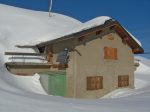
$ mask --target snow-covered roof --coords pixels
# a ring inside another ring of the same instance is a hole
[[[52,37],[58,34],[64,34],[62,33],[69,31],[67,30],[73,29],[82,24],[81,22],[77,20],[67,16],[55,13],[52,13],[52,17],[49,17],[47,12],[33,11],[25,9],[18,8],[10,6],[0,4],[0,41],[4,40],[2,39],[8,40],[12,47],[12,45],[14,45],[18,44],[22,45],[30,43],[37,40],[45,40],[45,37],[49,36]],[[22,41],[19,40],[21,39]]]
[[[80,32],[94,27],[102,25],[108,20],[112,18],[105,16],[101,16],[96,18],[81,24],[80,24],[77,26],[73,28],[68,30],[65,32],[54,34],[56,35],[50,34],[46,35],[41,38],[40,38],[36,40],[31,43],[27,44],[31,46],[32,46],[43,43],[45,42],[54,40],[68,35]]]
[[[86,30],[104,24],[104,22],[112,18],[105,16],[98,17],[84,23],[82,23],[79,21],[75,19],[64,15],[53,13],[52,12],[52,17],[48,17],[48,13],[47,12],[33,11],[25,9],[18,8],[10,6],[0,4],[0,11],[1,15],[0,22],[1,26],[0,27],[0,39],[2,38],[8,39],[10,36],[14,38],[14,44],[23,46],[26,45],[32,46],[49,41],[60,38],[64,36],[72,34]],[[141,45],[141,43],[129,32],[128,32],[139,45]],[[28,40],[20,42],[21,41],[17,41],[21,38],[23,40],[26,38],[28,38]],[[11,44],[13,43],[11,39]],[[2,12],[6,11],[5,12],[5,13]]]
[[[15,45],[19,45],[23,46],[26,45],[33,46],[42,43],[60,38],[64,36],[80,32],[97,26],[103,25],[107,20],[111,19],[110,17],[104,16],[98,17],[84,23],[82,23],[79,21],[73,18],[63,15],[55,13],[52,13],[52,17],[49,17],[47,12],[33,11],[25,9],[19,8],[14,7],[0,4],[0,11],[1,15],[0,22],[0,39],[3,38],[10,40],[7,38],[11,37],[16,41],[11,40],[11,45],[14,42]],[[139,45],[141,45],[141,44],[132,34],[128,32]],[[29,39],[28,40],[20,42],[19,40],[21,38],[23,41],[25,38]],[[5,12],[5,13],[2,12],[6,11]]]
[[[34,40],[31,42],[25,45],[26,44],[20,45],[23,46],[33,46],[49,42],[53,40],[55,40],[63,37],[68,36],[72,34],[78,33],[92,28],[103,25],[106,21],[111,20],[111,17],[105,16],[99,16],[101,17],[97,17],[91,20],[84,23],[81,23],[77,26],[73,28],[59,33],[55,33],[55,31],[50,34],[45,35],[41,38],[39,38],[35,40]],[[136,43],[138,43],[139,46],[142,46],[141,42],[136,38],[127,30],[123,27],[124,29]]]
[[[65,40],[63,39],[67,40],[65,39],[75,38],[74,34],[75,35],[78,34],[84,31],[90,30],[94,28],[100,28],[100,27],[105,29],[107,27],[114,28],[115,31],[119,34],[122,39],[126,39],[125,38],[129,41],[126,41],[127,43],[131,48],[135,54],[139,53],[143,53],[144,51],[142,47],[141,46],[140,40],[139,42],[138,39],[137,39],[121,25],[120,24],[120,23],[114,20],[109,17],[105,16],[100,16],[102,17],[98,17],[82,24],[81,24],[73,29],[66,32],[61,33],[51,36],[53,35],[49,35],[46,37],[42,38],[42,40],[40,39],[38,39],[27,45],[24,46],[36,46],[36,45],[40,46],[44,46],[50,44],[59,40]],[[116,26],[117,24],[117,28],[112,27],[112,26]],[[122,36],[125,35],[126,35],[126,37]]]

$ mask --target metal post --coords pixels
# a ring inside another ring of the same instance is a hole
[[[52,3],[53,3],[52,0],[50,0],[49,5],[49,17],[51,17],[51,15]]]

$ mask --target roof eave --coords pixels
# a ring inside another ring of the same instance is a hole
[[[136,39],[133,39],[133,37],[123,28],[125,27],[121,27],[123,26],[117,21],[115,21],[116,23],[124,32],[130,39],[132,39],[133,43],[134,43],[136,48],[131,50],[134,52],[132,53],[137,54],[143,54],[144,53],[144,49],[134,40]],[[132,48],[131,45],[130,47]]]

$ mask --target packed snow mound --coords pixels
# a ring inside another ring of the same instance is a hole
[[[143,63],[149,67],[150,67],[150,60],[144,57],[138,56],[137,56],[134,58],[138,60],[142,63]]]
[[[25,44],[37,39],[38,38],[42,38],[48,35],[56,35],[53,33],[60,33],[68,29],[72,29],[73,27],[77,27],[82,24],[78,21],[68,17],[61,15],[53,13],[53,17],[49,18],[47,13],[27,10],[8,6],[0,4],[0,15],[1,13],[0,22],[0,112],[101,112],[99,111],[106,112],[149,112],[150,110],[149,103],[150,105],[150,75],[148,72],[150,67],[148,61],[141,60],[139,68],[135,76],[137,81],[135,82],[136,89],[131,90],[123,90],[121,89],[116,92],[112,93],[109,97],[99,100],[78,100],[52,96],[47,96],[40,84],[39,77],[38,73],[33,76],[23,77],[25,76],[16,76],[8,72],[3,64],[7,61],[7,57],[4,54],[5,51],[11,51],[32,52],[36,52],[31,49],[22,49],[16,48],[13,46],[20,43]],[[146,68],[142,66],[148,67],[146,72],[142,69]]]
[[[150,76],[149,78],[150,74],[150,60],[146,58],[139,56],[134,57],[139,60],[140,60],[140,65],[136,71],[135,70],[136,78],[137,82],[140,82],[138,83],[136,83],[136,87],[142,87],[140,86],[144,87],[147,86],[150,82]]]
[[[16,45],[30,45],[32,46],[49,41],[60,38],[64,36],[70,35],[76,33],[92,28],[98,26],[103,25],[106,21],[111,19],[111,17],[105,16],[103,16],[97,17],[91,20],[84,23],[82,23],[79,21],[75,19],[64,15],[53,13],[51,13],[51,17],[49,17],[47,12],[33,11],[25,9],[19,8],[14,7],[0,4],[0,11],[1,15],[0,22],[1,25],[0,30],[1,31],[4,33],[0,35],[2,39],[4,34],[6,37],[11,36],[13,36],[14,39],[16,39]],[[140,41],[136,38],[129,32],[127,31],[136,42],[141,46],[141,45]],[[22,42],[18,41],[21,37],[22,40],[25,34],[27,36],[24,38],[28,38],[28,41],[26,41]],[[14,33],[12,32],[18,32],[16,33],[12,34]],[[5,13],[2,12],[6,11],[5,12]]]
[[[65,36],[68,36],[73,34],[78,33],[82,31],[83,31],[99,26],[105,24],[105,22],[112,19],[111,17],[105,16],[99,16],[101,17],[97,17],[93,19],[81,24],[76,27],[65,32],[53,35],[48,35],[44,37],[41,39],[34,40],[33,42],[28,44],[29,46],[33,46],[47,42],[49,42],[56,39],[61,38]],[[128,33],[135,41],[136,42],[141,46],[142,46],[141,42],[136,38],[128,31],[124,28]]]
[[[56,39],[61,38],[65,36],[66,36],[80,32],[94,27],[102,25],[108,20],[112,18],[105,16],[101,16],[96,18],[81,24],[80,24],[77,26],[73,28],[66,31],[67,32],[63,31],[62,33],[58,33],[54,35],[48,34],[50,35],[44,36],[43,37],[41,40],[40,38],[36,40],[32,40],[34,41],[28,44],[30,46],[34,46],[38,44],[45,43],[43,42],[51,41]]]
[[[40,86],[39,75],[37,74],[31,77],[19,77],[7,72],[7,71],[4,65],[5,62],[10,61],[7,56],[4,55],[4,52],[10,51],[17,52],[29,52],[33,53],[36,52],[32,49],[20,49],[16,47],[15,46],[15,45],[20,44],[25,44],[30,43],[34,40],[41,39],[46,35],[50,34],[53,35],[61,33],[67,30],[69,30],[81,24],[79,21],[67,16],[59,14],[53,13],[52,12],[52,17],[48,17],[48,13],[44,12],[34,11],[14,7],[0,4],[0,49],[0,85],[4,85],[0,87],[4,89],[5,88],[8,92],[9,90],[16,91],[23,91],[34,92],[42,94],[46,94],[41,85]],[[37,62],[43,60],[33,60]]]
[[[8,40],[9,44],[10,43],[12,43],[12,39],[9,43],[9,37],[13,38],[16,44],[21,44],[19,45],[31,43],[36,40],[39,39],[39,41],[43,41],[45,39],[43,38],[48,36],[48,37],[53,39],[53,36],[59,34],[61,34],[81,24],[79,21],[67,16],[59,14],[54,13],[53,12],[51,17],[49,17],[47,12],[31,11],[32,10],[23,9],[5,5],[0,4],[0,15],[1,13],[0,22],[0,41]],[[23,41],[20,41],[21,40]]]

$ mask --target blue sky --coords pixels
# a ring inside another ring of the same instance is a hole
[[[150,52],[150,4],[150,0],[53,0],[53,6],[52,11],[55,12],[67,15],[75,18],[83,22],[87,21],[98,16],[110,16],[115,19],[117,20],[126,28],[138,39],[141,41],[145,52]],[[0,0],[0,3],[2,3],[16,6],[34,10],[47,11],[48,11],[48,6],[49,0]],[[149,58],[150,58],[150,54],[143,54],[142,56]]]

